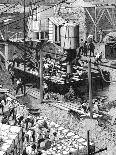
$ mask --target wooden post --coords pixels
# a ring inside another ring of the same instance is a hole
[[[87,132],[87,155],[90,155],[90,151],[89,138],[89,129]]]
[[[44,102],[43,101],[43,53],[41,48],[40,50],[40,103]]]
[[[25,25],[26,25],[25,16],[25,0],[24,1],[24,48],[25,46],[26,33],[25,35],[26,32]],[[24,49],[24,73],[25,75],[26,68],[26,64],[25,60],[26,58],[26,51]],[[26,81],[24,79],[24,95],[26,95],[26,87],[25,83]]]
[[[96,23],[97,19],[97,10],[95,5],[95,41],[97,41],[97,21]]]
[[[8,71],[8,44],[9,43],[5,42],[5,66]],[[7,41],[8,37],[8,24],[6,22],[5,29],[5,41]]]
[[[90,118],[93,118],[92,107],[92,87],[91,74],[91,59],[90,57],[88,64],[88,76],[89,90],[89,100],[90,114]]]

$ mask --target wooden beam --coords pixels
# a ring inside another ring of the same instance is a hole
[[[96,22],[95,21],[90,13],[86,7],[85,9],[92,21],[94,25],[95,26],[96,26]]]
[[[115,8],[114,6],[95,6],[98,8],[104,9]]]
[[[98,25],[100,20],[101,20],[102,17],[105,11],[105,8],[96,22],[96,25]]]
[[[112,21],[108,18],[106,14],[105,15],[110,24],[112,25]]]
[[[100,9],[97,15],[96,20],[98,19],[100,15],[102,10]]]
[[[107,6],[103,5],[100,6],[99,4],[99,6],[95,5],[86,5],[82,7],[85,8],[91,8],[96,7],[97,9],[101,8],[100,9],[113,8],[115,8],[115,6],[110,6],[112,5]]]
[[[113,23],[113,28],[115,28],[114,15],[114,11],[112,7],[112,16],[111,14]]]
[[[110,31],[108,32],[112,31],[116,31],[116,29],[108,29],[106,30],[101,30],[105,32],[105,31],[107,32]]]
[[[112,24],[111,24],[113,27],[113,20],[111,15],[108,9],[106,9],[107,12],[110,18]]]
[[[2,40],[6,40],[5,39],[1,31],[0,30],[0,35],[2,39]]]
[[[96,23],[95,25],[95,41],[97,41],[97,25]],[[97,19],[97,10],[95,6],[95,24]]]

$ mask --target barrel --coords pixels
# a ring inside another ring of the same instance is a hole
[[[71,23],[66,23],[65,25],[61,27],[61,32],[60,30],[61,38],[61,47],[65,49],[77,49],[75,48],[79,47],[79,25],[78,25]]]

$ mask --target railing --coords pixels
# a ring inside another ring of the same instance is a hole
[[[14,34],[8,39],[10,40],[15,41],[18,42],[16,41],[21,41],[24,37],[23,32],[18,32]]]

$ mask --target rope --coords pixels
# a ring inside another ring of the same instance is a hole
[[[101,74],[103,80],[108,83],[114,83],[115,82],[116,84],[116,81],[111,80],[111,81],[106,80],[103,74],[102,70],[97,63],[97,67]],[[96,62],[95,58],[94,59]]]
[[[115,82],[116,84],[116,81],[110,80],[112,81],[109,81],[105,79],[101,68],[97,65],[98,69],[100,72],[103,80],[108,83],[114,83]]]

